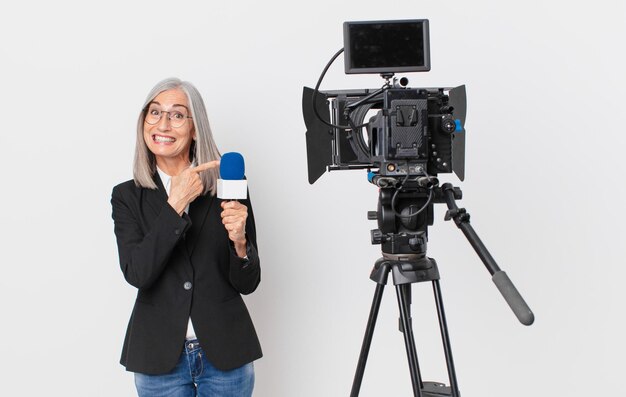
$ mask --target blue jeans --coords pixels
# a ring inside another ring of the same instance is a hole
[[[174,369],[167,374],[159,375],[150,375],[135,373],[135,382],[139,397],[251,397],[254,384],[254,368],[251,362],[239,368],[227,371],[222,371],[216,368],[208,361],[197,340],[187,340],[180,359]]]

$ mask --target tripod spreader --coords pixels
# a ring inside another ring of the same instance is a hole
[[[492,280],[520,322],[525,325],[531,325],[534,321],[534,315],[522,297],[505,272],[500,269],[495,261],[470,224],[470,216],[464,208],[459,208],[456,204],[456,199],[459,194],[458,188],[454,188],[451,184],[447,183],[441,186],[441,190],[446,203],[448,207],[445,217],[446,221],[452,219],[458,227],[464,234],[492,276]]]

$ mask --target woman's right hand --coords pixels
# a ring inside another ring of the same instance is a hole
[[[187,168],[178,175],[171,178],[171,182],[169,196],[167,201],[175,210],[181,216],[186,207],[198,197],[203,192],[204,188],[202,181],[199,175],[200,172],[218,167],[220,163],[219,160],[215,160],[193,167]]]

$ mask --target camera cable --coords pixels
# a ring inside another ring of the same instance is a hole
[[[409,175],[408,171],[409,167],[408,160],[407,162],[407,174],[401,183],[396,189],[392,197],[391,202],[391,208],[396,217],[403,218],[410,218],[418,215],[431,203],[433,195],[433,189],[436,185],[432,185],[428,187],[429,193],[428,198],[426,202],[420,209],[413,213],[410,213],[405,215],[400,213],[396,211],[395,203],[397,199],[398,193],[402,190],[404,186],[409,180]],[[427,174],[425,170],[421,170],[428,179],[431,179],[430,175]],[[419,176],[410,180],[416,181],[420,178]]]

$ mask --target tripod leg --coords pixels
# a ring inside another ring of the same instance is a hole
[[[449,377],[451,394],[452,397],[459,397],[460,395],[457,383],[456,374],[452,355],[450,342],[443,304],[442,296],[438,280],[433,280],[432,283],[437,309],[441,334]]]
[[[350,396],[353,397],[357,397],[359,393],[362,381],[366,363],[370,348],[374,330],[379,310],[383,292],[385,285],[378,283],[375,292],[366,329],[356,371]]]
[[[402,285],[396,285],[396,290],[400,313],[403,333],[404,337],[409,366],[414,395],[416,397],[422,397],[422,383],[417,356],[410,316],[409,302],[408,295],[410,292],[411,284],[404,284]]]

